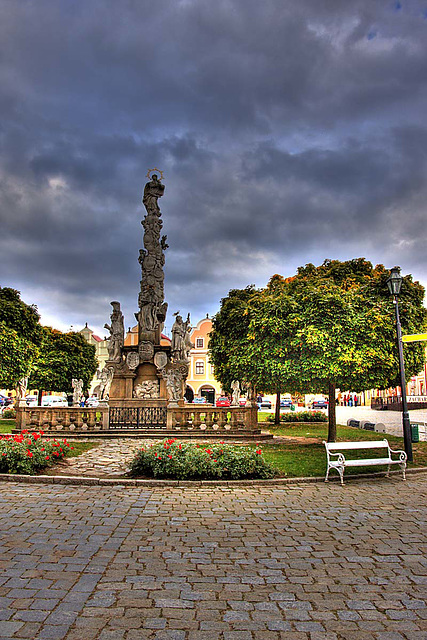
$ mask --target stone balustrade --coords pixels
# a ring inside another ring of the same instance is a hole
[[[54,431],[95,431],[108,429],[109,414],[109,410],[108,406],[100,406],[95,408],[77,407],[19,407],[17,410],[17,426],[21,431],[25,429],[31,430]]]
[[[152,407],[146,411],[140,410],[143,419],[135,423],[129,420],[128,411],[136,411],[135,407],[128,409],[120,407],[110,409],[106,402],[104,406],[99,406],[95,408],[77,407],[18,407],[17,412],[17,429],[22,430],[41,430],[45,432],[74,432],[81,434],[87,432],[102,432],[136,431],[156,432],[163,429],[163,433],[188,432],[197,435],[221,433],[226,434],[254,435],[260,432],[257,422],[257,407],[219,407],[199,405],[169,406],[163,409],[165,413],[165,422],[162,426],[145,415],[153,412]],[[123,424],[116,420],[110,424],[111,416],[111,411],[122,411],[127,416],[127,420],[123,419]]]
[[[187,405],[183,407],[168,407],[168,429],[172,431],[178,430],[200,432],[225,432],[229,431],[250,432],[250,433],[259,432],[257,421],[257,407],[217,407],[202,405],[191,406]]]

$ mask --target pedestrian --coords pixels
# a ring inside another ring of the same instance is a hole
[[[356,394],[354,397],[354,406],[357,407],[358,403],[358,398]]]
[[[349,395],[349,406],[352,407],[353,405],[353,397],[351,393]]]

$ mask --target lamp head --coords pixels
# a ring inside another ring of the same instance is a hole
[[[400,292],[403,279],[400,273],[400,267],[395,267],[391,269],[390,276],[387,280],[387,284],[390,294],[394,296],[398,296]]]

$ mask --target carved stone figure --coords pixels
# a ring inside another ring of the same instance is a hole
[[[113,311],[110,317],[111,321],[111,325],[105,324],[104,327],[110,331],[109,344],[108,349],[109,357],[109,361],[120,362],[121,358],[121,352],[124,342],[124,318],[120,308],[120,303],[116,301],[109,303],[113,306]]]
[[[134,397],[142,399],[153,399],[159,397],[159,380],[146,380],[137,385],[134,390]]]
[[[183,398],[183,379],[182,374],[178,368],[172,367],[171,368],[162,370],[162,375],[165,380],[168,397],[168,401],[176,403]]]
[[[232,404],[233,406],[237,406],[239,405],[240,393],[240,387],[238,379],[231,382],[232,394]]]
[[[100,381],[98,389],[98,397],[100,400],[104,400],[108,399],[109,394],[114,374],[114,368],[111,366],[106,366],[97,376]]]
[[[77,407],[80,403],[83,389],[83,380],[81,379],[72,379],[73,397],[73,405]]]
[[[163,196],[164,191],[165,187],[160,182],[157,175],[153,174],[150,182],[146,183],[144,190],[143,199],[143,203],[148,213],[154,213],[159,216],[160,210],[158,204],[158,198]]]
[[[189,351],[193,346],[190,339],[187,335],[188,329],[191,330],[190,323],[190,314],[188,314],[186,322],[184,322],[178,311],[175,320],[172,330],[171,353],[174,360],[178,362],[187,362]]]
[[[28,381],[28,377],[22,377],[18,382],[17,388],[16,391],[16,398],[17,402],[24,399],[27,391]]]

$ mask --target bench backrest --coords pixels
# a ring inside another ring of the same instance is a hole
[[[325,446],[328,451],[334,451],[363,449],[376,448],[389,448],[388,440],[384,439],[379,441],[365,441],[343,442],[329,443],[324,441]]]

